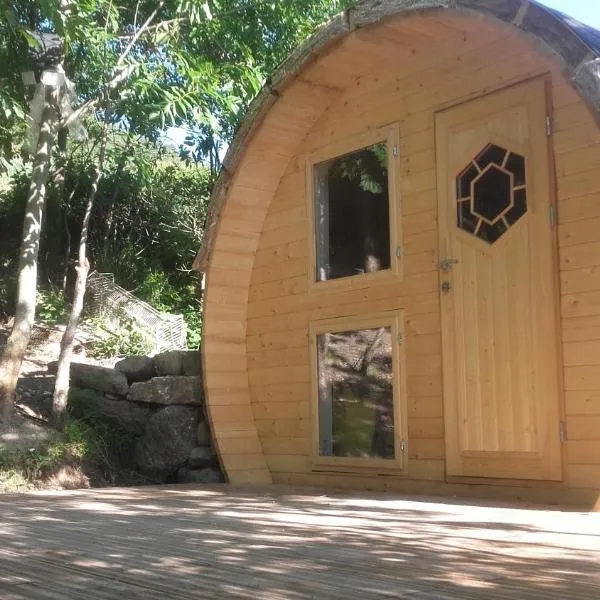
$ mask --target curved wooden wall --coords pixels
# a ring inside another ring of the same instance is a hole
[[[247,369],[246,342],[246,309],[250,279],[256,247],[261,234],[266,213],[281,178],[298,144],[312,127],[324,109],[338,94],[336,87],[316,85],[308,81],[300,80],[293,83],[279,100],[274,98],[274,105],[253,140],[251,150],[246,153],[229,187],[226,207],[221,216],[205,284],[206,288],[204,303],[205,318],[203,356],[208,413],[221,461],[231,483],[270,483],[271,478],[257,433],[250,403]]]
[[[589,368],[578,365],[584,346],[568,345],[578,340],[590,344],[579,325],[596,323],[588,305],[600,292],[600,285],[590,291],[599,269],[583,256],[592,249],[573,244],[574,231],[585,213],[598,217],[589,174],[600,159],[600,135],[590,112],[563,74],[556,58],[501,23],[468,15],[435,12],[427,16],[392,19],[350,34],[310,65],[272,101],[272,107],[251,140],[229,184],[209,260],[206,281],[204,363],[209,414],[222,462],[231,483],[285,483],[406,489],[406,480],[380,482],[366,476],[345,478],[311,473],[308,464],[310,433],[307,342],[307,320],[354,313],[375,297],[378,309],[406,308],[414,356],[409,353],[409,432],[412,437],[410,479],[421,483],[409,489],[431,492],[441,488],[444,476],[441,400],[441,372],[437,286],[437,246],[433,111],[533,76],[551,73],[556,126],[555,143],[561,219],[567,219],[560,229],[564,331],[567,390],[568,423],[582,439],[570,444],[568,485],[585,489],[587,481],[600,481],[600,467],[581,463],[590,444],[588,418],[600,419],[597,396],[582,393]],[[304,172],[304,155],[337,140],[393,122],[401,122],[401,147],[406,156],[401,167],[402,217],[406,249],[405,279],[400,285],[326,296],[307,290],[308,252]],[[506,491],[496,485],[488,492],[499,497]],[[427,372],[420,372],[417,363],[427,364]]]

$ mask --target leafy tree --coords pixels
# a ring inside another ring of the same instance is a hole
[[[0,399],[3,420],[9,421],[14,403],[16,386],[21,365],[32,331],[35,313],[35,301],[37,282],[37,261],[39,250],[39,244],[45,199],[46,184],[50,167],[50,159],[56,133],[59,127],[60,115],[60,87],[56,85],[47,86],[41,81],[36,88],[36,95],[39,100],[39,115],[33,119],[32,129],[35,133],[34,138],[35,152],[30,186],[26,204],[20,255],[15,318],[13,327],[0,361]],[[47,52],[45,47],[41,55],[43,68],[46,76],[59,77],[61,54],[60,44],[58,44],[58,51],[54,53]]]
[[[208,168],[200,164],[181,161],[175,152],[166,147],[132,136],[115,128],[109,128],[105,162],[90,225],[88,259],[93,270],[114,272],[117,282],[157,307],[168,312],[188,312],[197,308],[195,288],[196,275],[188,270],[200,243],[212,183]],[[64,165],[65,185],[69,202],[64,202],[55,179],[49,181],[47,194],[48,200],[39,265],[41,279],[60,289],[67,255],[68,239],[77,240],[99,153],[94,134],[70,152]],[[28,186],[28,169],[19,169],[13,176],[5,191],[0,190],[0,217],[8,233],[18,227],[23,215],[22,207]],[[0,256],[17,255],[18,238],[2,236],[0,240]],[[73,286],[70,278],[68,290]],[[14,261],[7,268],[14,268]]]
[[[46,59],[52,54],[53,79],[61,82],[63,71],[73,86],[36,84],[42,106],[32,128],[37,145],[26,212],[20,264],[15,325],[0,363],[0,397],[4,420],[9,417],[14,401],[16,380],[33,325],[39,244],[52,151],[57,133],[97,114],[105,124],[101,131],[116,128],[156,141],[167,125],[186,126],[190,132],[187,141],[187,156],[209,160],[213,177],[217,170],[220,145],[230,140],[241,115],[267,75],[292,47],[319,23],[346,4],[346,0],[303,0],[295,2],[264,0],[76,0],[3,0],[0,10],[0,31],[7,32],[7,40],[0,44],[0,52],[6,59],[9,72],[7,91],[0,96],[0,109],[4,108],[4,130],[14,127],[23,115],[23,87],[17,75],[31,59],[31,48]],[[88,199],[89,214],[81,235],[79,273],[87,273],[86,223],[90,222],[96,191]],[[100,188],[105,156],[101,151],[95,172],[93,189]],[[38,78],[49,65],[34,61],[32,70]],[[80,294],[85,288],[85,275],[77,286]],[[64,399],[55,403],[61,411]],[[59,168],[54,178],[62,181]],[[112,214],[109,210],[108,221],[112,228]],[[105,136],[98,144],[105,149]],[[6,157],[13,148],[5,148]]]

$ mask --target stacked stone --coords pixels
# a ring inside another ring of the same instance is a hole
[[[171,351],[153,356],[132,356],[118,362],[114,369],[79,363],[71,364],[72,411],[75,416],[91,415],[123,430],[135,440],[133,463],[135,470],[156,483],[215,483],[223,481],[206,420],[199,352]]]

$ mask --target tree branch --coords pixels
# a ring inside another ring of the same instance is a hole
[[[160,0],[156,7],[136,33],[120,56],[113,72],[114,74],[111,80],[106,84],[101,92],[94,98],[88,100],[65,119],[60,121],[60,127],[67,127],[83,115],[83,114],[109,95],[111,91],[115,89],[130,77],[130,76],[139,66],[139,62],[132,65],[124,66],[123,63],[132,50],[135,44],[150,25],[158,13],[164,5],[166,0]]]
[[[181,17],[163,21],[151,26],[147,27],[143,34],[146,34],[162,27],[189,22],[189,17]],[[118,39],[123,41],[132,39],[135,34],[133,33],[128,35],[124,34],[118,36]]]
[[[165,0],[160,0],[156,8],[155,9],[146,20],[133,37],[130,42],[121,55],[118,60],[115,69],[119,69],[122,65],[125,59],[131,51],[133,47],[139,38],[145,31],[150,25],[160,10],[165,4]]]

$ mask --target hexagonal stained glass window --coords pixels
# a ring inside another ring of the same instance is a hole
[[[494,144],[488,144],[459,174],[456,179],[457,209],[457,223],[458,227],[491,244],[498,240],[503,234],[527,212],[526,170],[524,157]]]

